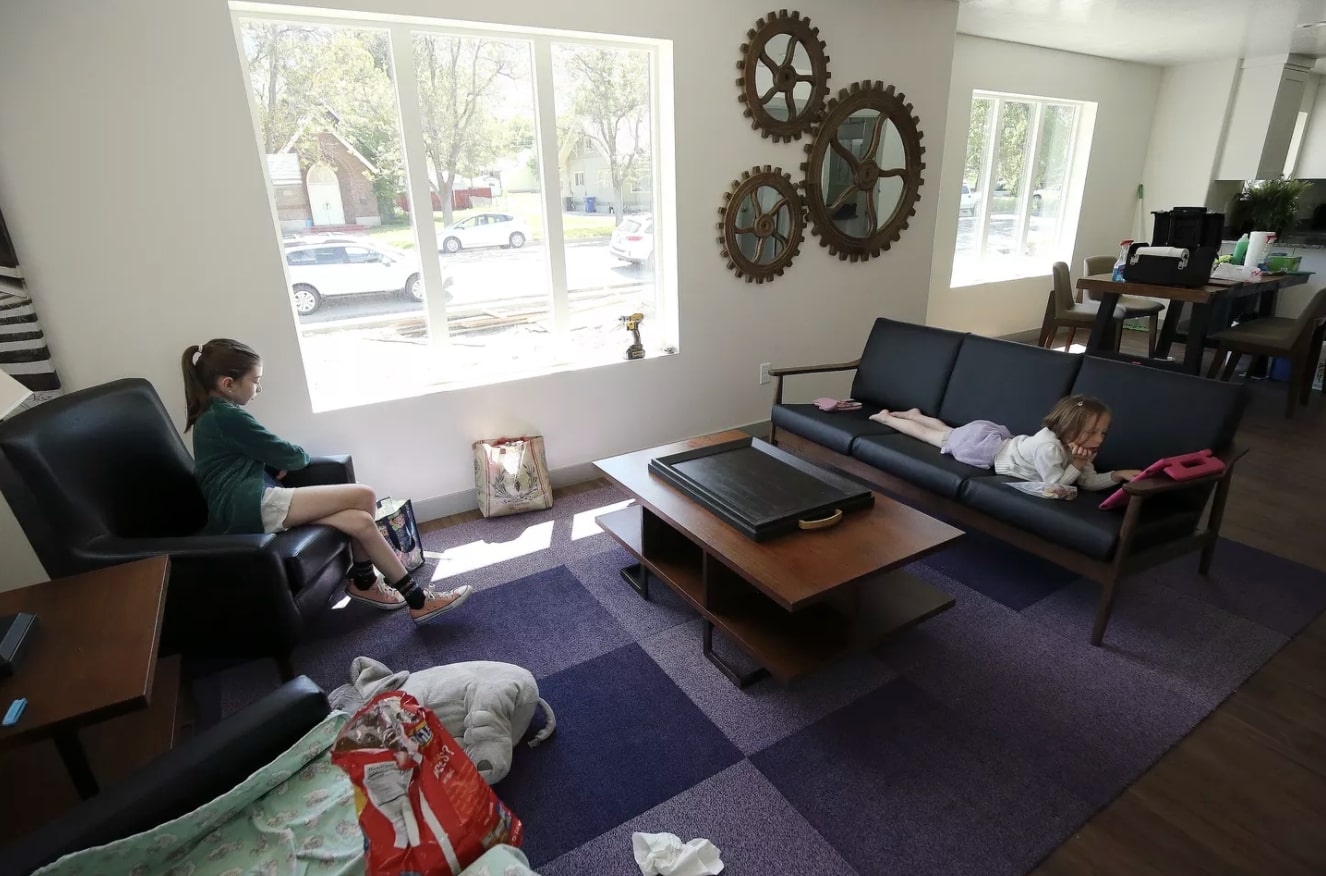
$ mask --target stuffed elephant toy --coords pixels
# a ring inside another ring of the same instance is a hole
[[[508,663],[481,661],[456,663],[414,672],[394,672],[378,661],[360,655],[351,662],[351,683],[335,689],[328,698],[333,708],[354,713],[379,693],[400,689],[435,713],[446,729],[456,739],[489,785],[497,783],[509,773],[513,746],[526,732],[539,706],[545,713],[545,727],[528,743],[532,747],[550,736],[555,728],[555,716],[549,705],[539,697],[537,682],[527,669]]]

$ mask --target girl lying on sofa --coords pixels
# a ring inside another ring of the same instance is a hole
[[[1077,486],[1089,490],[1100,490],[1131,480],[1139,470],[1118,470],[1101,473],[1095,471],[1093,461],[1106,436],[1111,420],[1111,410],[1100,400],[1084,395],[1073,395],[1060,399],[1043,421],[1044,427],[1034,435],[1013,435],[1006,427],[986,420],[977,420],[955,428],[916,409],[901,412],[881,411],[869,418],[901,433],[933,445],[959,462],[983,468],[992,468],[996,473],[1028,481]]]

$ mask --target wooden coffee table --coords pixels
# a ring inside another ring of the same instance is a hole
[[[0,750],[45,738],[53,738],[78,792],[85,800],[99,789],[78,733],[80,728],[148,707],[153,699],[158,647],[169,573],[169,557],[159,556],[0,593],[0,616],[24,610],[38,616],[35,638],[13,676],[0,680],[0,710],[6,709],[14,698],[25,697],[29,704],[16,725],[0,728]],[[177,690],[165,690],[172,709]]]
[[[649,470],[651,458],[747,437],[743,432],[729,431],[596,461],[604,475],[635,498],[638,504],[597,517],[598,524],[641,561],[623,571],[623,577],[647,600],[650,576],[659,579],[693,606],[705,620],[702,653],[741,688],[769,674],[785,682],[874,645],[953,606],[953,597],[898,569],[953,543],[963,532],[876,492],[873,508],[850,512],[832,529],[796,532],[757,544]],[[745,675],[714,652],[711,640],[718,629],[761,667]]]

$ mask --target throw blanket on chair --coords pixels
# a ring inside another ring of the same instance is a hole
[[[354,713],[378,693],[400,689],[434,712],[465,751],[490,786],[509,774],[513,746],[524,736],[539,706],[543,708],[546,724],[528,744],[532,747],[550,736],[555,728],[555,716],[549,705],[540,698],[536,680],[528,670],[512,664],[487,661],[462,662],[414,672],[393,672],[381,662],[362,656],[351,662],[351,683],[335,689],[329,696],[331,707]]]

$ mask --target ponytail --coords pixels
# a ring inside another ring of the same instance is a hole
[[[186,402],[186,433],[190,430],[198,418],[208,406],[209,392],[200,377],[193,357],[201,355],[201,347],[193,344],[184,351],[181,362],[184,382]]]
[[[202,346],[194,345],[187,347],[182,356],[181,365],[186,395],[186,433],[191,429],[210,404],[212,392],[224,376],[239,381],[261,362],[260,358],[253,349],[240,342],[224,338],[210,340]]]

